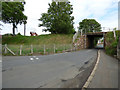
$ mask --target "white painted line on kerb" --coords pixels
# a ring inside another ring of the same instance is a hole
[[[88,87],[93,78],[95,74],[95,72],[98,66],[98,64],[100,60],[100,49],[98,52],[98,56],[97,61],[93,70],[88,79],[82,88],[82,90],[86,90]]]

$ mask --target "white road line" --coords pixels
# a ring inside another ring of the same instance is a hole
[[[35,59],[31,58],[29,59],[32,61]]]
[[[40,58],[35,58],[38,60]]]

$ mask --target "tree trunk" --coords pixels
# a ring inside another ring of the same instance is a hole
[[[26,24],[24,24],[24,37],[26,33]]]
[[[15,24],[13,22],[13,36],[15,36]]]

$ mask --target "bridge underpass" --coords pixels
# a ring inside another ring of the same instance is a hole
[[[105,48],[105,41],[106,43],[105,38],[105,34],[108,32],[91,32],[89,33],[88,33],[85,35],[80,36],[79,41],[78,39],[77,43],[73,43],[75,47],[77,45],[78,48],[81,49],[89,49],[96,48],[95,43],[96,41],[96,44],[98,40],[102,38],[103,38],[103,44],[100,46],[104,46],[100,48]],[[101,47],[96,47],[99,48]]]
[[[104,48],[105,46],[105,42],[104,37],[105,39],[104,34],[104,32],[98,32],[96,33],[87,33],[86,36],[87,41],[86,39],[87,47],[87,48],[91,49],[92,48]],[[96,47],[96,46],[95,42],[96,44],[100,38],[101,39],[102,37],[104,42],[103,43],[103,47]]]
[[[103,42],[104,40],[104,33],[100,32],[102,33],[89,33],[86,35],[87,41],[87,48],[100,48],[104,48],[105,44],[106,43],[103,43],[103,47],[102,46],[100,47],[96,47],[96,45],[99,39],[103,38]]]

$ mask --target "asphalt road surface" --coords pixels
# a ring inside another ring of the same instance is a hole
[[[60,54],[49,55],[39,56],[5,56],[3,57],[2,70],[3,79],[2,82],[2,87],[5,88],[38,88],[43,87],[50,83],[58,84],[61,80],[65,80],[73,78],[79,73],[80,73],[79,68],[83,66],[87,61],[92,60],[93,57],[97,56],[97,50],[93,49],[87,49],[85,50],[78,51],[76,52],[72,52]]]

